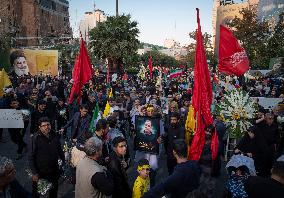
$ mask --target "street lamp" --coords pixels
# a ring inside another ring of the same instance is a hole
[[[116,17],[120,16],[119,15],[118,10],[118,0],[116,0]]]

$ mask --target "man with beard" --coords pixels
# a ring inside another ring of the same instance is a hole
[[[170,124],[168,130],[168,131],[163,137],[163,138],[167,153],[167,163],[168,171],[169,175],[171,175],[174,169],[174,168],[177,164],[177,163],[172,151],[173,151],[173,144],[174,140],[179,139],[185,139],[185,128],[179,124],[179,119],[180,117],[178,113],[174,112],[170,115]]]
[[[26,75],[29,75],[29,69],[27,63],[26,58],[23,51],[19,50],[15,50],[15,51],[11,53],[10,58],[10,62],[11,66],[15,69],[9,74],[12,78],[12,81],[13,87],[18,87],[18,81],[19,77]]]

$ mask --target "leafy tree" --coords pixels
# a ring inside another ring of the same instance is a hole
[[[256,8],[247,8],[240,11],[241,17],[236,17],[231,21],[226,24],[233,30],[234,34],[246,51],[249,58],[251,67],[254,68],[264,68],[268,67],[270,58],[269,54],[267,52],[267,45],[268,39],[270,35],[269,26],[268,22],[264,21],[258,21],[257,15]]]
[[[9,71],[10,65],[9,61],[9,57],[11,46],[11,38],[10,34],[6,33],[0,33],[0,69],[3,68],[5,68],[6,71]]]
[[[139,44],[139,40],[137,39],[139,32],[136,21],[131,21],[131,15],[119,15],[121,16],[113,17],[115,16],[108,17],[106,21],[99,23],[97,27],[93,28],[90,32],[90,42],[89,46],[93,55],[99,59],[107,59],[111,71],[119,70],[119,66],[126,62],[124,61],[132,56],[136,55]]]
[[[217,59],[215,55],[214,54],[212,42],[212,37],[209,33],[205,32],[203,35],[203,39],[204,45],[205,50],[207,59],[210,65],[214,67],[217,65]],[[182,57],[182,62],[187,63],[188,66],[189,64],[189,67],[194,67],[194,63],[196,48],[196,31],[194,31],[189,33],[189,37],[195,41],[189,45],[188,46],[188,53],[186,56]]]
[[[148,62],[150,55],[151,54],[153,62],[153,66],[171,67],[177,67],[179,66],[181,62],[176,60],[174,57],[169,56],[165,54],[163,54],[157,50],[153,50],[150,52],[148,52],[142,55],[141,57],[141,61],[144,65],[148,65]]]
[[[144,46],[146,46],[152,49],[152,50],[156,50],[167,49],[165,47],[157,45],[147,43],[141,42],[139,46],[140,49],[144,48]]]
[[[283,13],[279,15],[279,20],[274,29],[273,32],[272,36],[270,37],[268,41],[267,52],[271,59],[272,58],[279,57],[283,57],[284,55],[284,39],[283,41],[284,35],[284,13]]]
[[[59,54],[58,62],[60,67],[61,67],[64,74],[66,74],[71,73],[74,66],[75,61],[76,57],[78,54],[80,46],[79,39],[74,39],[70,40],[66,40],[55,43],[51,46],[46,49],[54,50],[58,50]]]

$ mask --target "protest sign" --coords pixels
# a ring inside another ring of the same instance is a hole
[[[0,128],[24,128],[24,123],[23,118],[22,111],[13,109],[0,109]]]

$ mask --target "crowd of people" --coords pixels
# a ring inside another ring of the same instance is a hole
[[[191,143],[186,141],[185,123],[191,102],[193,91],[193,77],[190,72],[186,72],[183,76],[173,79],[162,80],[158,83],[151,79],[147,78],[143,80],[134,75],[126,79],[121,76],[107,84],[104,75],[96,75],[83,87],[81,94],[76,96],[72,103],[68,104],[68,99],[73,81],[66,76],[58,76],[54,77],[42,74],[35,76],[25,75],[21,76],[11,75],[12,86],[5,88],[5,94],[0,100],[0,109],[9,109],[24,110],[24,129],[8,129],[12,142],[16,144],[17,160],[21,159],[26,153],[28,147],[23,136],[28,135],[31,140],[31,149],[28,153],[29,166],[31,171],[32,193],[27,192],[15,178],[15,167],[12,161],[6,157],[0,157],[0,197],[8,198],[12,197],[39,197],[38,181],[44,179],[53,184],[48,193],[50,198],[57,198],[59,177],[63,174],[62,167],[68,167],[71,171],[71,182],[75,187],[75,198],[99,197],[128,198],[153,198],[167,196],[175,198],[190,197],[217,197],[216,186],[216,179],[220,176],[228,133],[224,122],[218,115],[214,115],[215,120],[213,125],[206,126],[205,144],[199,161],[188,160],[188,147]],[[276,118],[281,113],[281,109],[268,110],[260,107],[258,117],[255,118],[254,123],[237,144],[234,150],[234,154],[241,154],[253,158],[257,176],[251,176],[245,167],[238,167],[230,171],[230,176],[224,188],[223,196],[237,198],[284,197],[284,160],[275,160],[283,154],[284,142],[284,137]],[[228,90],[241,87],[248,91],[251,96],[283,97],[283,81],[270,79],[252,80],[243,83],[237,79],[233,79],[226,82],[222,80],[215,80],[214,103],[221,101],[223,96]],[[144,130],[147,137],[157,144],[158,152],[149,152],[138,150],[134,143],[137,136],[137,116],[141,116],[158,119],[158,134],[153,136],[151,123],[145,122]],[[219,144],[218,157],[213,160],[211,156],[211,138],[216,129],[218,136]],[[161,160],[162,156],[166,156],[167,176],[162,182],[157,183],[157,173],[161,166]],[[128,167],[137,168],[137,177],[134,183],[129,183]],[[95,123],[93,117],[98,105],[101,117]],[[73,152],[77,161],[72,163],[69,155]],[[109,112],[103,116],[104,109],[109,104]],[[63,149],[63,144],[70,145],[68,149]],[[3,129],[0,129],[0,142],[2,138]]]

